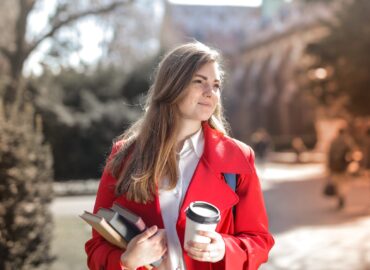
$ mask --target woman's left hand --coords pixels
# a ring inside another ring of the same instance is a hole
[[[197,231],[197,234],[203,236],[210,238],[210,243],[199,243],[192,241],[188,241],[185,245],[185,249],[187,252],[188,256],[194,259],[199,261],[210,262],[217,262],[223,259],[225,254],[225,243],[222,237],[219,233],[212,231]]]

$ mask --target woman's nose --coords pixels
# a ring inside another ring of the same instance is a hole
[[[212,86],[210,84],[206,83],[203,85],[203,94],[207,96],[210,96],[212,93]]]

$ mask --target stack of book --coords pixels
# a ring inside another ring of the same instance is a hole
[[[96,214],[86,211],[79,216],[84,220],[90,225],[103,237],[109,242],[114,245],[121,248],[125,249],[132,238],[146,230],[147,227],[141,217],[132,212],[118,204],[115,202],[111,208],[100,208]],[[153,266],[158,267],[162,260],[160,260],[151,264]],[[146,266],[147,269],[152,267]]]

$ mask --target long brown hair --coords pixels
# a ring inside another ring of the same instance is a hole
[[[150,87],[146,103],[146,109],[142,117],[120,136],[116,140],[123,140],[122,146],[108,163],[108,167],[113,176],[118,180],[116,186],[116,195],[125,194],[127,199],[142,203],[152,201],[158,182],[163,176],[167,176],[169,180],[168,190],[176,186],[178,175],[176,152],[176,138],[179,128],[179,114],[177,105],[186,94],[184,90],[190,83],[194,73],[207,63],[212,62],[220,63],[220,55],[214,50],[199,42],[195,42],[182,45],[169,52],[160,63],[155,74],[154,84]],[[220,101],[208,122],[211,127],[227,134],[226,123],[224,119],[222,106]]]

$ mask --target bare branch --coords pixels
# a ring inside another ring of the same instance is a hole
[[[35,3],[35,0],[18,0],[19,4],[20,12],[19,16],[17,18],[15,33],[16,33],[16,43],[17,48],[16,50],[18,54],[22,51],[25,44],[25,36],[28,16],[30,12],[33,8]]]
[[[107,13],[112,11],[119,7],[130,3],[134,0],[130,0],[125,2],[120,1],[118,2],[114,2],[108,5],[101,7],[93,9],[86,10],[78,13],[72,14],[65,19],[58,21],[56,21],[50,30],[30,45],[26,52],[27,57],[43,40],[53,36],[60,28],[81,18],[93,15],[97,15]]]
[[[35,3],[35,0],[19,0],[18,2],[20,13],[18,17],[17,18],[15,26],[15,47],[12,51],[4,46],[0,46],[0,54],[1,54],[6,57],[9,61],[10,62],[14,61],[15,56],[21,56],[23,53],[25,38],[27,19],[29,14],[33,7]]]
[[[11,65],[11,69],[12,76],[15,80],[21,71],[26,57],[25,52],[27,52],[26,48],[27,44],[25,40],[26,31],[27,23],[28,16],[35,4],[35,0],[18,0],[19,10],[19,14],[16,21],[15,28],[15,50],[13,51],[8,50],[9,54],[7,56]]]

